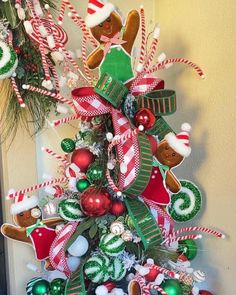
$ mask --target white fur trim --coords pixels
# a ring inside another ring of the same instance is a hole
[[[115,9],[115,6],[111,3],[107,2],[107,4],[106,2],[102,8],[97,8],[97,11],[93,14],[88,14],[85,20],[86,24],[88,28],[92,28],[98,25],[106,20]]]
[[[11,205],[11,207],[10,211],[12,215],[15,215],[22,212],[26,211],[35,207],[39,205],[39,201],[38,197],[34,196],[32,196],[20,202],[15,203]]]
[[[173,133],[169,133],[165,136],[165,140],[167,141],[171,148],[172,148],[178,153],[184,157],[188,157],[189,156],[191,152],[191,148],[182,143],[179,139],[177,139],[175,134]]]

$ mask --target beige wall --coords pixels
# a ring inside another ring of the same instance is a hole
[[[160,75],[166,78],[167,87],[177,90],[178,108],[177,114],[169,119],[173,126],[180,126],[182,121],[188,121],[193,125],[192,138],[192,155],[177,172],[179,176],[193,180],[199,184],[204,194],[204,209],[199,219],[195,223],[222,229],[230,236],[226,241],[216,240],[212,238],[207,238],[202,241],[200,247],[198,264],[202,264],[202,268],[206,270],[208,277],[207,285],[214,295],[235,294],[236,257],[235,253],[236,239],[236,186],[235,182],[236,166],[235,114],[236,108],[235,80],[236,72],[236,28],[235,24],[236,12],[236,2],[232,0],[225,1],[203,0],[156,0],[156,19],[161,25],[161,35],[160,50],[164,50],[168,57],[186,57],[202,66],[206,73],[206,79],[202,82],[192,70],[178,64]]]
[[[42,180],[42,174],[43,172],[55,175],[56,169],[55,161],[48,156],[41,153],[40,147],[45,146],[51,148],[57,152],[60,152],[60,141],[66,137],[73,137],[77,128],[76,124],[72,127],[67,125],[61,126],[55,129],[49,128],[41,134],[34,140],[30,139],[21,129],[10,149],[7,151],[5,146],[2,147],[3,169],[3,181],[4,185],[3,190],[5,195],[9,188],[19,189],[30,186]],[[28,280],[35,275],[25,267],[28,262],[37,264],[34,258],[33,251],[29,246],[10,240],[6,241],[7,251],[7,258],[9,295],[25,295],[25,287]],[[70,41],[68,45],[68,49],[75,49],[80,48],[81,42],[81,38],[76,26],[66,18],[64,26],[69,35]],[[125,15],[132,8],[139,8],[143,1],[135,1],[135,5],[130,2],[117,0],[112,2],[118,5]],[[147,22],[151,29],[154,13],[154,4],[153,0],[146,0],[144,4],[148,12]],[[73,0],[72,2],[83,17],[85,15],[87,6],[87,1],[77,1]],[[12,218],[9,213],[9,201],[5,201],[4,208],[4,218],[6,222],[12,223]]]

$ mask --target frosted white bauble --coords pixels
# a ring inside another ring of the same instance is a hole
[[[89,246],[87,239],[83,236],[80,235],[75,241],[68,249],[69,254],[76,257],[80,257],[84,255],[88,250]]]

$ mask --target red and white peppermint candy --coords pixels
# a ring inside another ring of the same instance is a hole
[[[57,46],[57,43],[66,44],[68,40],[68,37],[66,32],[59,26],[55,24],[53,24],[53,28],[51,25],[49,20],[45,19],[40,19],[41,24],[45,29],[47,33],[47,36],[54,36],[56,44]],[[30,21],[33,31],[32,33],[29,33],[29,37],[37,44],[40,44],[37,32],[38,23],[36,19],[32,18]],[[50,48],[48,40],[46,36],[44,37],[42,36],[44,48]]]

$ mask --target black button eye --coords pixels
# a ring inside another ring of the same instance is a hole
[[[21,213],[18,215],[23,216],[24,216],[24,213]]]
[[[101,27],[103,27],[103,23],[102,23],[98,25]]]
[[[107,20],[107,22],[111,22],[111,18],[107,18],[106,22]]]

